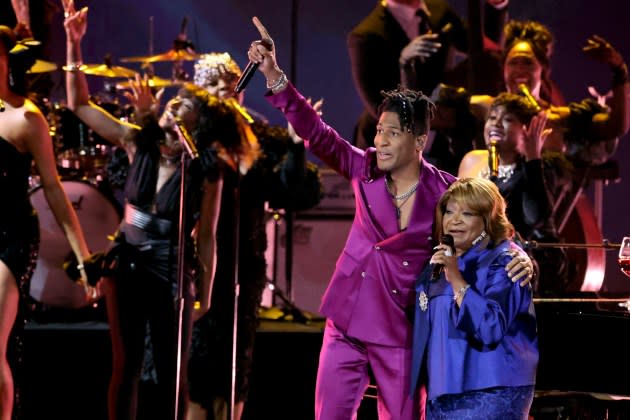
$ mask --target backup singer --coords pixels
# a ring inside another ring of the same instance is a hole
[[[256,144],[235,108],[194,86],[182,89],[166,106],[158,121],[150,110],[157,104],[146,82],[133,83],[135,105],[143,128],[119,121],[89,101],[86,77],[79,69],[82,57],[80,43],[87,29],[87,9],[75,10],[72,0],[65,2],[67,16],[65,23],[68,61],[67,84],[68,104],[77,116],[104,138],[126,150],[131,165],[125,187],[125,216],[106,259],[107,275],[101,284],[105,294],[113,351],[113,370],[109,392],[109,419],[132,419],[136,418],[138,383],[142,368],[145,345],[144,341],[148,322],[158,383],[156,399],[149,402],[160,416],[171,418],[174,411],[176,370],[176,328],[178,316],[173,303],[176,295],[178,246],[184,246],[186,275],[183,287],[184,301],[181,361],[187,361],[192,317],[199,317],[208,310],[216,261],[216,228],[222,196],[233,194],[239,172],[246,172],[256,156]],[[186,209],[184,221],[185,244],[178,244],[178,224],[180,197],[182,139],[177,119],[193,137],[201,159],[186,160]],[[181,365],[179,419],[184,416],[187,398],[186,362]],[[194,274],[198,275],[199,309],[193,314]]]

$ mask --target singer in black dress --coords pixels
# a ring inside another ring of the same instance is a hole
[[[180,388],[178,418],[182,418],[186,410],[187,392],[187,363],[192,319],[200,317],[209,307],[216,260],[216,231],[222,194],[228,194],[237,172],[245,173],[256,157],[256,143],[249,142],[248,129],[235,108],[193,86],[181,89],[176,98],[169,101],[159,120],[153,115],[158,103],[145,80],[132,83],[132,98],[141,127],[117,120],[101,108],[90,102],[86,78],[79,68],[82,59],[80,42],[86,31],[87,9],[76,11],[71,1],[64,3],[67,15],[64,23],[68,44],[68,69],[66,81],[68,105],[80,119],[106,140],[125,149],[131,164],[125,187],[125,216],[112,246],[105,258],[106,275],[100,285],[105,294],[113,351],[113,369],[109,392],[109,419],[131,419],[136,418],[138,386],[143,363],[146,331],[149,326],[158,380],[157,395],[148,403],[164,418],[174,418],[177,350],[176,328],[179,318],[173,301],[177,291],[178,247],[184,246],[185,274],[182,291],[184,299],[181,329],[182,336]],[[184,161],[186,177],[185,187],[184,243],[178,245],[181,166]],[[191,135],[199,152],[200,159],[181,158],[184,151],[182,143],[185,131]],[[199,307],[193,312],[195,285]]]
[[[0,25],[0,190],[3,200],[0,206],[0,419],[10,419],[13,411],[14,393],[14,379],[19,381],[20,375],[13,375],[8,362],[15,368],[19,358],[13,350],[20,350],[20,333],[24,325],[30,281],[35,267],[39,242],[39,236],[37,216],[29,200],[28,190],[32,164],[35,164],[47,202],[69,242],[75,256],[80,265],[89,254],[76,214],[63,190],[57,174],[48,125],[43,115],[33,102],[26,98],[25,73],[34,63],[35,57],[27,47],[18,43],[12,28]],[[85,285],[85,272],[81,269],[82,279]]]
[[[476,150],[468,153],[462,161],[459,173],[460,178],[471,177],[489,178],[496,184],[507,203],[507,214],[521,240],[545,242],[558,242],[558,237],[552,216],[554,201],[563,185],[570,181],[566,159],[561,155],[542,151],[542,146],[549,132],[544,128],[546,123],[546,114],[537,112],[536,107],[519,94],[501,93],[492,104],[484,128],[484,138],[489,149],[492,141],[496,142],[496,147],[499,159],[496,177],[491,174],[488,150]],[[539,292],[551,291],[556,292],[562,291],[568,283],[568,270],[565,252],[560,249],[545,248],[532,250],[533,259],[538,263],[539,281],[538,288]]]
[[[304,142],[285,128],[270,125],[244,106],[240,110],[252,117],[251,127],[260,145],[261,154],[251,169],[240,181],[240,207],[236,212],[233,197],[226,197],[222,200],[217,238],[219,256],[210,310],[194,325],[189,372],[190,401],[188,420],[212,418],[217,420],[226,416],[231,394],[232,333],[234,322],[234,277],[236,261],[235,226],[238,222],[238,272],[239,288],[235,384],[235,407],[233,419],[239,419],[248,396],[255,346],[255,338],[262,293],[267,280],[265,254],[267,244],[266,226],[271,214],[266,208],[290,211],[303,210],[311,207],[319,202],[321,187],[317,166],[306,161]],[[202,56],[195,64],[194,82],[219,98],[242,102],[243,94],[235,95],[235,85],[241,74],[240,69],[228,53],[210,53]]]

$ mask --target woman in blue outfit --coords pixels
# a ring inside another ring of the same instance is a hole
[[[510,260],[509,250],[515,244],[510,240],[515,230],[505,215],[506,204],[498,189],[490,180],[468,178],[454,182],[441,198],[436,209],[436,235],[440,238],[444,235],[452,235],[455,249],[443,243],[437,246],[429,265],[418,278],[413,341],[412,389],[416,390],[422,383],[427,385],[426,419],[526,419],[533,399],[538,356],[535,314],[531,286],[521,287],[510,280],[504,268]],[[437,264],[444,266],[437,280],[432,280],[434,269]]]

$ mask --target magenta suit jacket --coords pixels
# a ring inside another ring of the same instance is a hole
[[[423,160],[420,173],[420,186],[417,191],[408,228],[400,233],[398,229],[395,207],[386,189],[385,174],[377,169],[375,148],[364,150],[354,147],[324,122],[290,83],[285,90],[276,95],[268,95],[268,101],[282,111],[301,137],[308,140],[307,146],[311,152],[351,182],[355,197],[356,210],[354,220],[344,249],[337,261],[336,268],[322,300],[320,312],[348,335],[365,342],[389,346],[411,347],[412,337],[411,323],[414,312],[415,281],[432,253],[432,231],[435,207],[440,196],[455,178]]]

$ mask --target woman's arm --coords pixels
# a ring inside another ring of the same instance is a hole
[[[199,299],[201,304],[199,309],[195,311],[194,319],[199,319],[210,307],[211,297],[217,257],[216,250],[216,234],[221,202],[221,196],[223,185],[223,180],[221,177],[215,182],[204,181],[204,190],[202,198],[198,232],[197,237],[198,255],[200,266]]]
[[[526,182],[523,183],[523,187],[521,205],[525,223],[531,228],[538,228],[544,225],[551,216],[553,208],[553,202],[545,178],[542,157],[542,149],[546,139],[553,129],[546,128],[547,119],[547,115],[545,111],[541,111],[538,115],[534,116],[528,126],[524,128],[524,134],[523,153],[525,160],[524,168]]]
[[[46,199],[58,223],[68,240],[79,266],[83,265],[83,260],[89,256],[89,250],[76,214],[65,193],[59,180],[53,151],[52,142],[47,124],[43,116],[31,102],[27,101],[24,121],[20,135],[33,158],[40,176],[41,183]],[[83,280],[87,279],[84,270],[80,270]]]
[[[82,59],[81,43],[87,28],[87,7],[75,12],[72,2],[65,2],[66,16],[64,23],[67,39],[67,57],[66,86],[68,106],[80,119],[107,141],[125,148],[132,158],[129,141],[132,137],[130,131],[138,128],[136,126],[122,122],[114,117],[105,110],[90,102],[87,80],[85,74],[81,71]]]
[[[595,60],[609,66],[613,72],[612,89],[613,97],[607,104],[610,108],[610,112],[606,114],[597,114],[593,119],[593,126],[592,137],[599,139],[610,139],[622,136],[626,133],[630,127],[630,111],[629,104],[630,84],[628,81],[628,70],[623,58],[619,52],[608,42],[604,39],[594,34],[587,40],[587,44],[582,48],[585,54]]]

